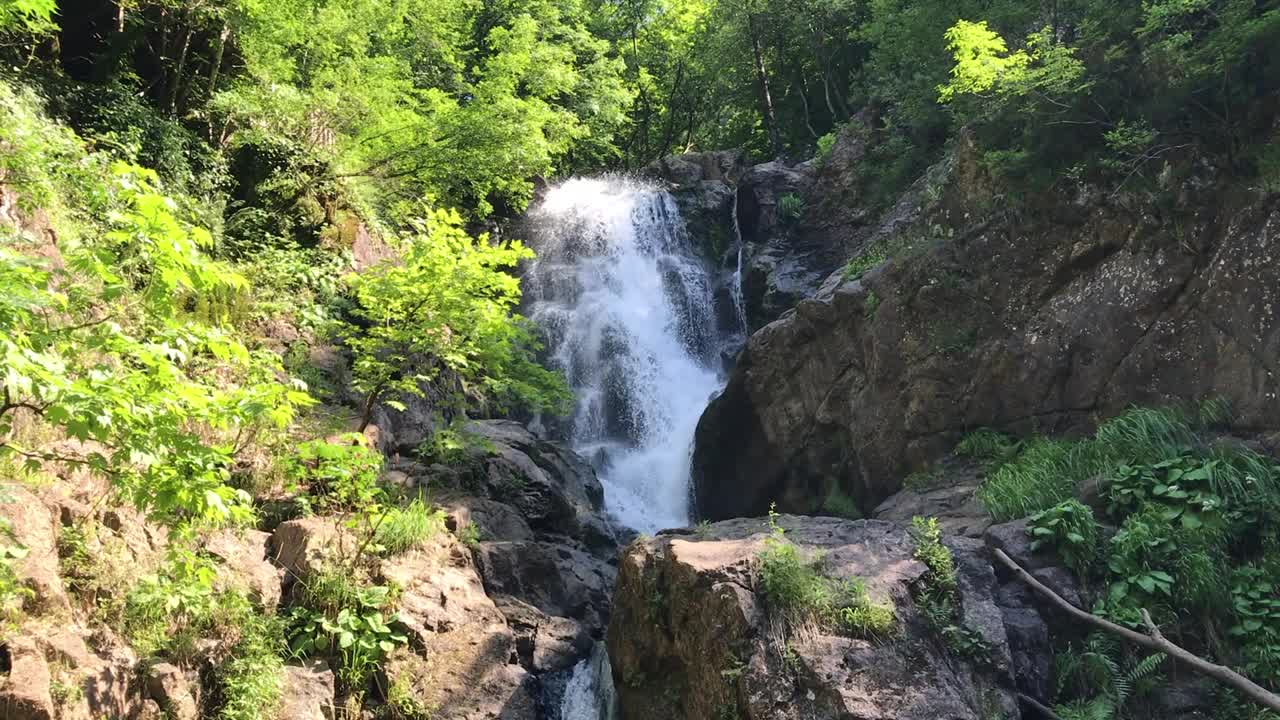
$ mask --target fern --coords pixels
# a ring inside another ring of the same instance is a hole
[[[1158,674],[1166,656],[1160,653],[1153,654],[1135,662],[1124,659],[1119,642],[1114,637],[1095,633],[1086,638],[1083,648],[1059,654],[1057,661],[1057,681],[1059,695],[1094,696],[1089,700],[1079,699],[1057,707],[1056,712],[1065,720],[1113,720],[1118,717],[1130,699],[1147,691],[1152,681]]]

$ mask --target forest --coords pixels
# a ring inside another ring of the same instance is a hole
[[[990,202],[1023,218],[1096,189],[1114,205],[1177,216],[1187,194],[1280,193],[1280,0],[51,0],[0,0],[0,507],[0,628],[0,718],[70,718],[96,695],[83,691],[76,660],[49,661],[40,698],[19,687],[23,657],[57,657],[34,640],[70,618],[88,631],[103,628],[132,652],[145,667],[179,667],[203,692],[155,698],[165,718],[313,718],[283,711],[286,665],[323,657],[337,676],[323,718],[464,718],[445,701],[425,699],[396,662],[427,662],[434,632],[402,620],[412,595],[388,568],[441,543],[475,551],[485,538],[477,522],[457,520],[418,487],[385,482],[401,454],[471,493],[510,438],[480,437],[471,422],[563,417],[574,411],[576,378],[548,357],[545,332],[523,314],[521,271],[536,257],[518,222],[548,187],[568,177],[638,172],[670,156],[737,149],[750,163],[823,166],[843,138],[861,138],[866,152],[850,170],[867,214],[879,216],[964,143],[976,148],[976,167],[1000,190]],[[1138,413],[1112,427],[1156,417],[1159,453],[1084,439],[1092,465],[1054,443],[977,433],[957,452],[991,471],[978,497],[999,522],[1031,516],[1038,543],[1062,549],[1068,566],[1115,590],[1090,610],[1141,631],[1138,597],[1180,623],[1176,639],[1275,690],[1280,688],[1280,578],[1274,462],[1252,454],[1212,456],[1232,491],[1191,490],[1195,503],[1156,498],[1210,472],[1189,448],[1201,441],[1199,419]],[[334,556],[289,566],[285,597],[239,586],[211,540],[228,529],[270,531],[315,517],[334,520]],[[1158,666],[1094,638],[1074,646],[1053,718],[1137,717],[1124,701]],[[761,592],[847,619],[857,610],[892,625],[865,596],[811,577],[771,515],[760,563],[786,575]],[[1017,483],[1016,472],[1103,475],[1121,465],[1114,519],[1135,567],[1100,558],[1098,529],[1058,484],[1043,498]],[[37,545],[25,507],[61,507],[49,542]],[[849,284],[895,254],[862,250],[840,268]],[[1220,719],[1273,717],[1229,692],[1217,698]],[[428,430],[389,446],[378,434],[419,412]],[[1172,570],[1171,551],[1200,544],[1206,566]],[[970,643],[954,617],[959,590],[943,588],[943,625]],[[806,210],[797,192],[777,201],[795,227]],[[141,555],[120,525],[163,538]],[[515,499],[539,485],[521,476],[500,490]],[[951,562],[934,536],[928,569]],[[870,322],[882,300],[873,293],[858,312]],[[89,704],[94,717],[141,717]],[[590,547],[587,522],[566,533]],[[1208,580],[1194,587],[1171,576],[1183,571]]]

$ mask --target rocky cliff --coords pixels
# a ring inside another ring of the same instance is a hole
[[[835,489],[854,498],[865,513],[901,487],[902,478],[940,458],[967,431],[987,426],[1014,432],[1077,432],[1132,405],[1221,397],[1231,402],[1237,428],[1260,433],[1280,428],[1275,361],[1280,339],[1274,310],[1280,293],[1280,204],[1274,195],[1221,183],[1208,171],[1175,181],[1150,196],[1084,187],[1017,199],[984,172],[971,145],[963,137],[955,151],[869,227],[862,212],[828,213],[831,245],[852,244],[850,268],[830,274],[819,292],[752,335],[723,394],[711,403],[699,426],[694,462],[697,501],[701,516],[713,519],[759,514],[772,502],[789,511],[810,512]],[[831,197],[818,184],[809,206],[830,208],[848,200],[848,183],[834,183]],[[847,146],[842,155],[854,164],[858,154]]]

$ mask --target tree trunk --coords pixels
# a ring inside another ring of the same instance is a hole
[[[185,65],[194,31],[194,26],[188,24],[175,69],[173,73],[169,90],[170,95],[169,100],[170,114],[177,114],[179,97]]]
[[[760,95],[762,115],[769,137],[770,146],[775,156],[780,155],[781,147],[778,131],[775,112],[770,90],[768,73],[757,27],[757,16],[753,13],[748,13],[748,26],[752,47]]]
[[[208,94],[211,98],[216,91],[222,62],[224,57],[225,46],[231,31],[229,24],[224,21],[223,28],[219,34],[216,44],[209,77],[208,90]]]
[[[675,102],[677,94],[683,80],[684,64],[681,60],[677,65],[675,77],[667,104],[667,117],[664,130],[662,145],[656,157],[662,158],[666,155],[674,139],[676,113]]]
[[[819,137],[812,123],[810,107],[807,97],[807,84],[804,79],[802,72],[797,72],[797,78],[799,86],[799,92],[802,104],[805,122],[806,127],[811,136],[815,138]]]

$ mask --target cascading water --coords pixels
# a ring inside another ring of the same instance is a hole
[[[527,238],[539,255],[523,279],[528,315],[542,327],[553,362],[565,372],[577,403],[563,433],[573,448],[595,463],[605,489],[607,508],[620,523],[644,533],[689,524],[689,475],[693,435],[699,418],[711,396],[723,386],[718,361],[719,350],[709,263],[693,249],[673,196],[655,185],[618,176],[592,179],[573,178],[549,189],[528,216]]]
[[[694,249],[674,198],[657,185],[620,177],[570,179],[549,189],[528,215],[525,232],[538,257],[523,277],[526,312],[543,330],[553,363],[564,371],[574,394],[575,406],[566,426],[557,429],[575,450],[592,460],[604,485],[606,508],[619,523],[643,533],[690,523],[690,467],[695,426],[712,395],[723,386],[721,353],[740,343],[745,327],[718,330],[711,264]],[[560,720],[613,720],[615,703],[607,653],[601,645],[573,669],[560,708]],[[729,291],[736,315],[741,319],[740,254],[737,271],[731,279]]]

